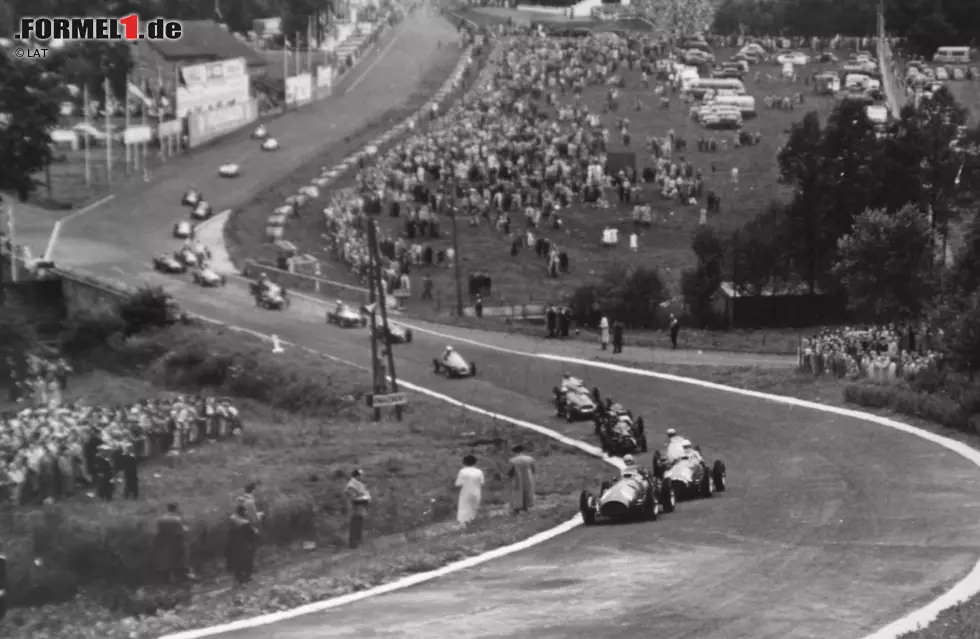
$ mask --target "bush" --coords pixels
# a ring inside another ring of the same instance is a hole
[[[98,368],[124,375],[135,374],[168,388],[195,392],[207,390],[215,394],[248,398],[275,408],[296,413],[330,415],[362,398],[369,385],[361,373],[348,369],[326,371],[322,357],[295,348],[287,359],[273,354],[271,346],[260,339],[227,329],[189,324],[170,325],[170,298],[160,290],[146,289],[119,304],[118,311],[80,314],[68,323],[61,336],[63,350],[82,368]]]
[[[605,314],[611,320],[620,321],[632,328],[650,328],[658,325],[658,309],[661,303],[668,298],[667,291],[660,273],[657,269],[645,268],[628,269],[621,265],[615,267],[605,274],[598,284],[589,284],[579,287],[573,292],[570,305],[578,321],[593,325],[598,321],[597,314]]]
[[[904,415],[922,418],[960,431],[974,433],[970,414],[963,404],[943,395],[922,393],[897,386],[885,386],[856,383],[847,385],[844,390],[844,397],[846,401],[865,407],[892,410]]]

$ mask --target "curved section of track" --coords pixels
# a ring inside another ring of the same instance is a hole
[[[654,433],[673,426],[704,445],[708,458],[723,457],[730,470],[731,491],[710,501],[686,503],[654,524],[582,528],[544,546],[439,581],[323,613],[232,634],[247,638],[400,637],[582,637],[737,639],[857,638],[931,599],[967,573],[980,553],[980,473],[960,456],[915,437],[856,420],[623,373],[572,369],[644,417]],[[239,206],[262,187],[250,183],[253,175],[271,181],[291,171],[317,148],[349,133],[392,105],[390,100],[411,90],[405,77],[451,28],[434,15],[410,17],[393,49],[353,91],[316,112],[289,114],[274,125],[286,148],[281,155],[260,155],[252,142],[235,143],[200,154],[137,196],[125,196],[65,228],[56,260],[115,278],[164,284],[192,312],[267,333],[365,365],[369,362],[367,335],[326,326],[319,308],[298,302],[285,314],[256,310],[242,283],[232,282],[223,290],[201,290],[185,281],[158,275],[146,269],[151,255],[173,244],[168,235],[180,195],[191,183],[203,190],[218,209]],[[527,356],[497,352],[460,342],[459,349],[480,365],[479,379],[451,382],[431,375],[431,358],[455,338],[418,333],[413,344],[397,347],[396,365],[403,378],[480,407],[549,426],[591,442],[588,425],[566,425],[551,418],[550,391],[566,366]],[[225,183],[208,177],[225,157],[240,160],[249,177]]]

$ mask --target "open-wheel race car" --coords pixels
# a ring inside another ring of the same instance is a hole
[[[254,129],[251,137],[254,139],[262,140],[268,137],[269,135],[268,131],[265,125],[260,124]]]
[[[363,327],[367,326],[368,319],[361,313],[343,302],[338,301],[333,311],[326,311],[326,320],[327,324],[334,324],[343,328]]]
[[[599,439],[602,450],[612,456],[619,456],[647,452],[648,448],[644,422],[642,417],[634,419],[633,414],[619,404],[607,399],[607,403],[599,405],[594,415],[595,433]]]
[[[283,310],[289,307],[290,303],[288,293],[282,286],[267,280],[263,282],[252,282],[250,289],[257,306],[269,310]]]
[[[193,206],[191,213],[191,217],[193,220],[200,221],[206,220],[212,217],[213,213],[212,205],[204,200],[200,200],[197,204]]]
[[[240,176],[240,165],[232,163],[228,163],[220,166],[218,170],[218,176],[225,178],[235,178]]]
[[[181,205],[191,207],[196,206],[199,202],[203,201],[203,196],[197,189],[190,189],[182,195]]]
[[[563,418],[570,422],[579,419],[594,419],[598,407],[599,395],[598,388],[588,389],[581,381],[566,375],[561,385],[553,388],[557,416]]]
[[[715,492],[724,492],[727,488],[727,468],[721,460],[716,460],[710,467],[704,459],[699,447],[692,445],[690,441],[675,437],[668,444],[664,452],[655,451],[653,458],[654,474],[672,487],[673,493],[681,500],[712,497]]]
[[[276,138],[268,137],[262,143],[260,148],[264,151],[275,151],[280,148],[280,144]]]
[[[380,325],[375,326],[374,337],[386,344],[404,344],[411,343],[413,339],[413,335],[411,329],[405,327],[400,325],[388,323],[387,332],[384,326]]]
[[[472,362],[468,362],[451,347],[447,347],[441,358],[433,358],[434,373],[442,375],[448,378],[455,378],[474,377],[477,373],[476,365]]]
[[[153,267],[155,271],[170,274],[186,273],[187,268],[174,254],[165,254],[157,257],[153,258]]]
[[[173,233],[173,238],[184,240],[193,239],[195,232],[194,226],[190,221],[184,220],[180,220],[174,224]]]
[[[200,266],[203,256],[198,254],[191,246],[186,245],[174,252],[174,258],[177,260],[187,268],[194,268]]]
[[[216,287],[225,286],[226,282],[226,277],[216,272],[206,265],[192,270],[192,279],[194,283],[204,287]]]
[[[583,490],[580,496],[580,512],[586,525],[595,525],[600,518],[623,520],[633,518],[655,520],[660,512],[673,512],[676,502],[671,485],[658,479],[654,474],[645,470],[634,469],[624,472],[617,481],[603,481],[597,495],[587,490]]]

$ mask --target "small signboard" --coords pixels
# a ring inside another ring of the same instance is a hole
[[[369,407],[375,408],[379,408],[403,405],[407,404],[407,393],[392,393],[390,394],[379,395],[369,394],[367,397],[367,403]]]

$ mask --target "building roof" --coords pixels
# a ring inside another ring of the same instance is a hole
[[[250,67],[265,66],[267,62],[261,54],[247,44],[239,40],[235,35],[212,20],[184,20],[182,37],[175,41],[143,41],[169,62],[178,62],[189,59],[199,60],[203,59],[219,60],[243,57]]]

